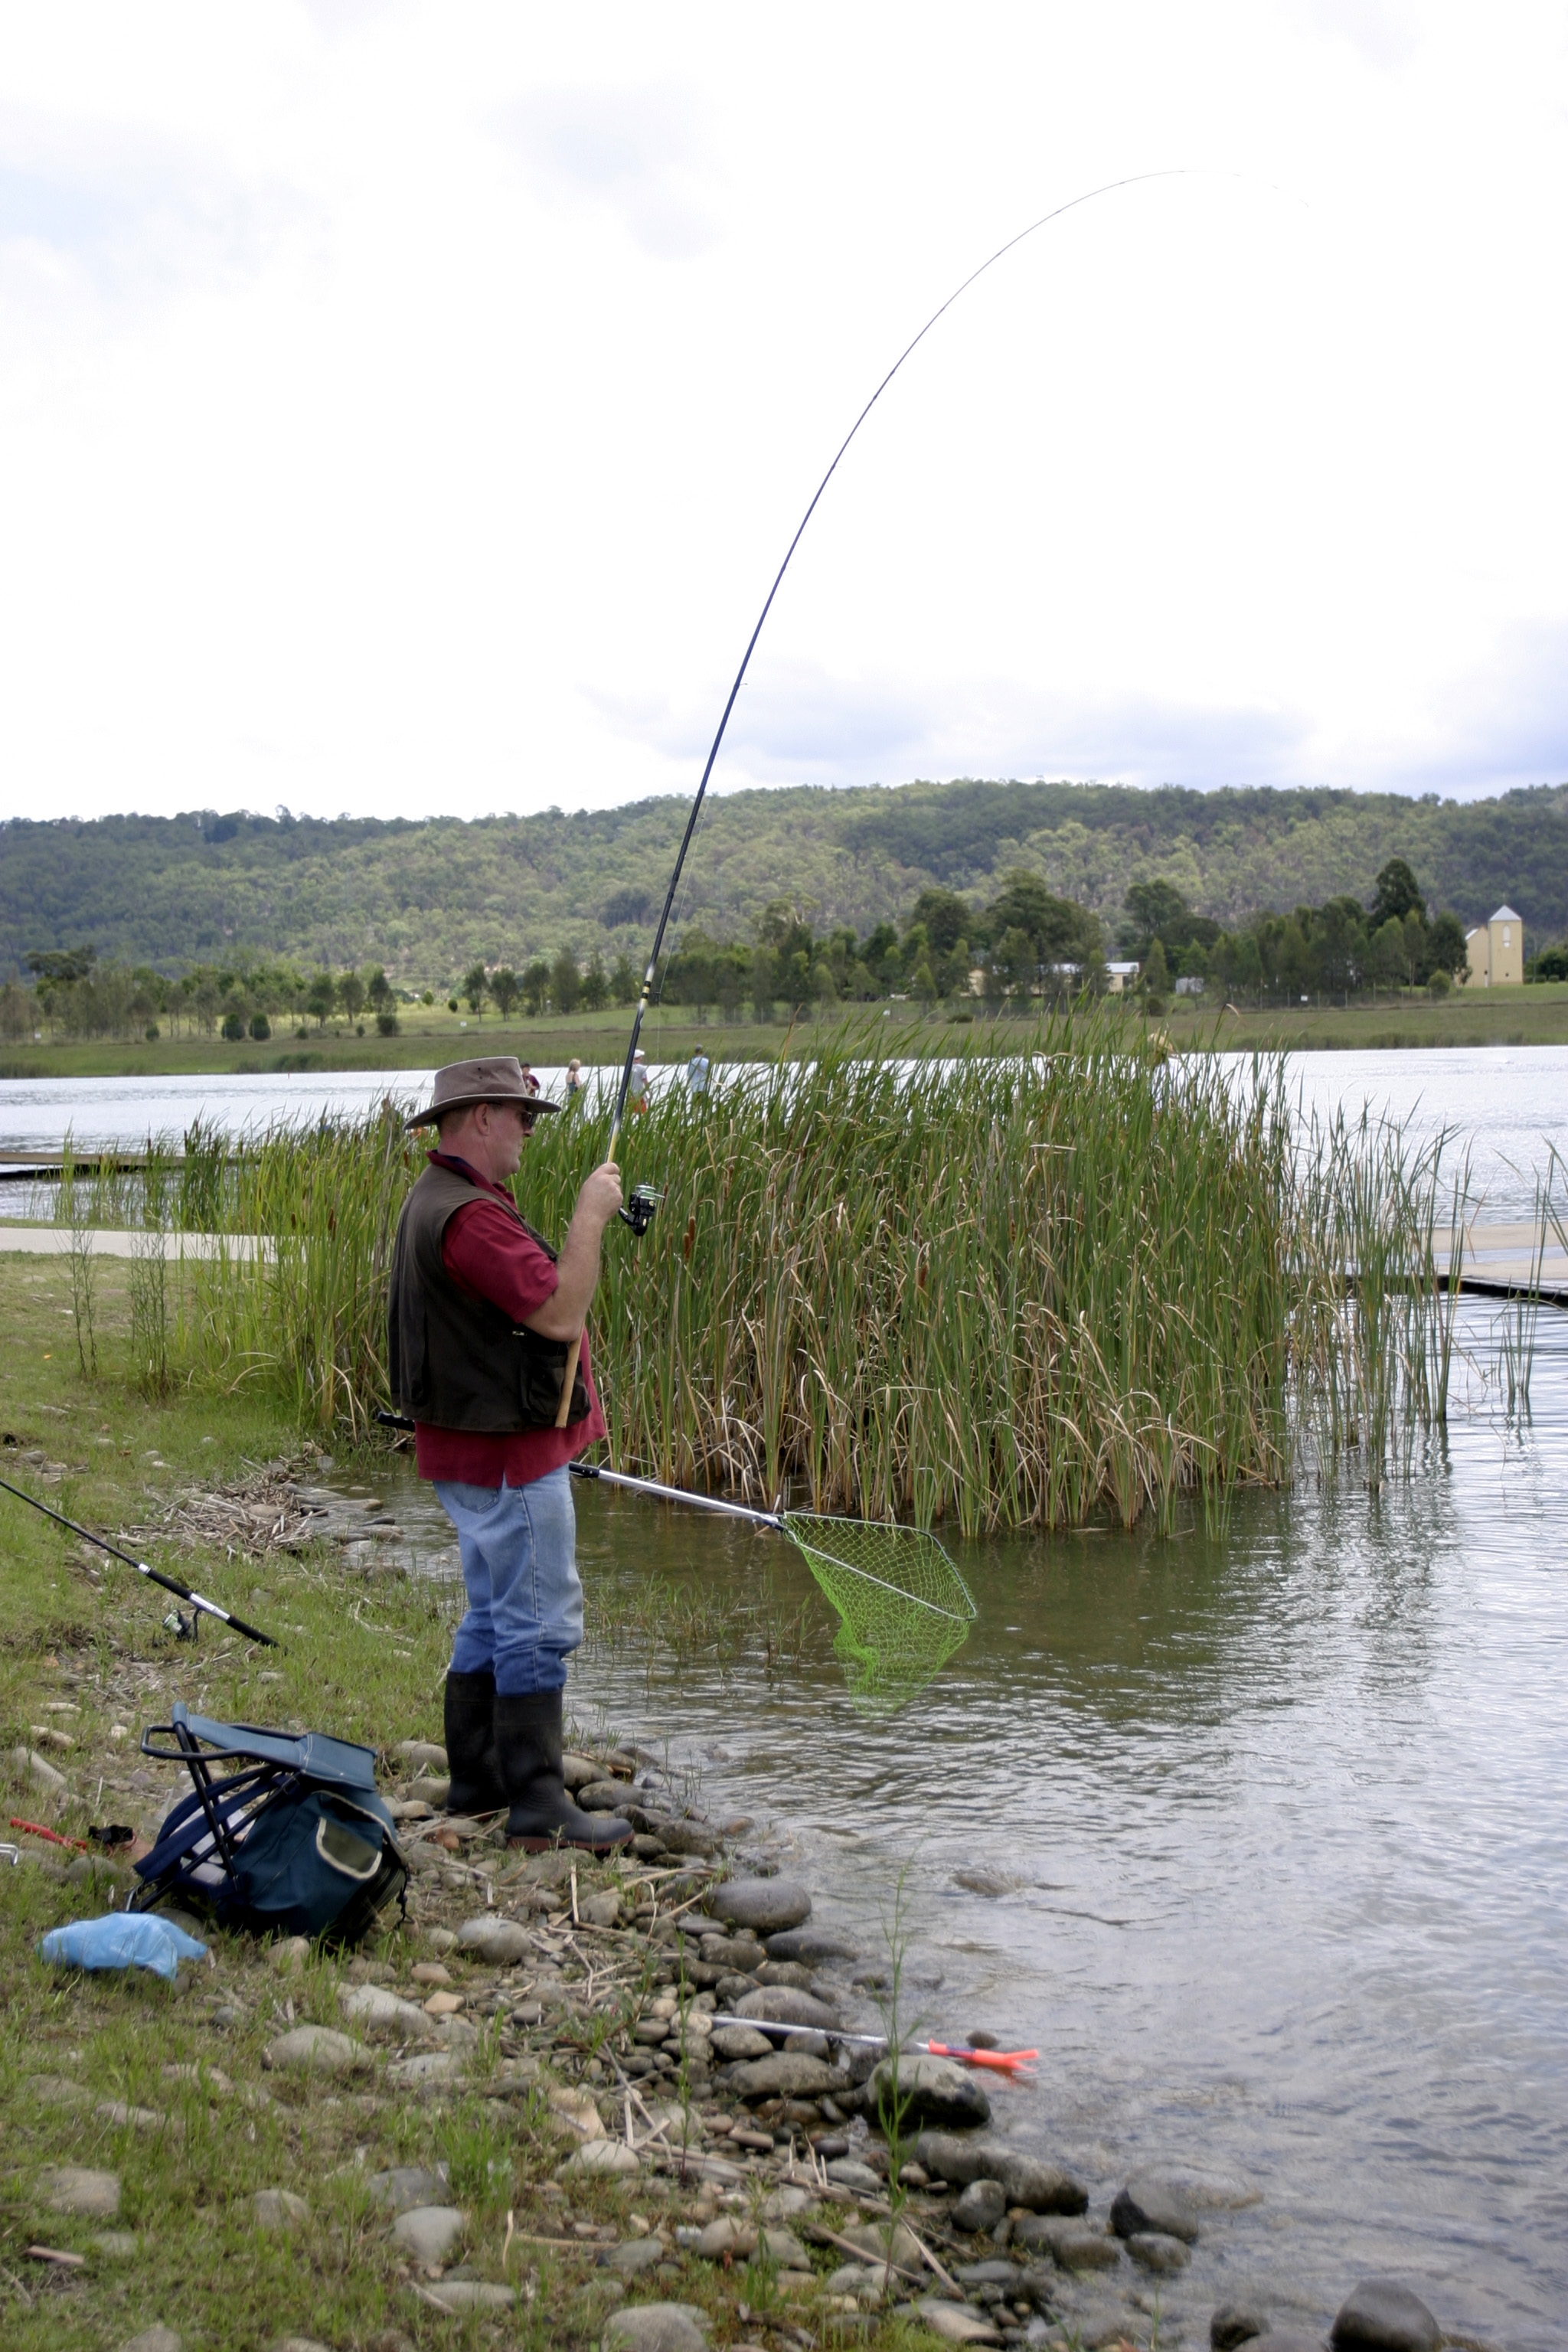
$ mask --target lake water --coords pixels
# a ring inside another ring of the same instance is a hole
[[[1504,1218],[1531,1213],[1536,1173],[1547,1168],[1550,1144],[1568,1154],[1568,1046],[1293,1055],[1288,1061],[1291,1087],[1306,1111],[1358,1113],[1364,1104],[1402,1122],[1414,1139],[1428,1143],[1444,1130],[1453,1135],[1455,1164],[1469,1148],[1473,1168],[1472,1199],[1485,1216]],[[237,1137],[281,1120],[299,1124],[373,1109],[389,1093],[410,1107],[427,1097],[433,1072],[405,1071],[120,1078],[0,1080],[0,1151],[58,1150],[68,1129],[79,1148],[140,1149],[150,1134],[179,1138],[197,1117]],[[547,1095],[563,1100],[565,1070],[541,1066],[536,1073]],[[679,1082],[679,1068],[667,1066],[653,1072],[654,1087]],[[618,1079],[618,1068],[588,1073],[610,1085]],[[1247,1056],[1224,1056],[1234,1066],[1245,1068]]]
[[[580,1550],[595,1632],[573,1671],[574,1711],[700,1769],[710,1811],[740,1810],[875,1959],[904,1871],[919,2011],[939,2039],[980,2028],[1043,2051],[1037,2085],[996,2087],[997,2126],[1022,2146],[1063,2157],[1089,2178],[1097,2214],[1131,2168],[1156,2160],[1252,2180],[1260,2200],[1206,2227],[1188,2273],[1160,2284],[1162,2311],[1200,2346],[1215,2303],[1261,2298],[1276,2324],[1324,2325],[1356,2278],[1386,2272],[1415,2287],[1448,2328],[1523,2352],[1561,2346],[1568,2323],[1568,1317],[1542,1316],[1529,1422],[1508,1425],[1497,1409],[1495,1309],[1462,1303],[1463,1359],[1446,1442],[1375,1498],[1349,1478],[1238,1498],[1223,1538],[1191,1525],[1169,1541],[1108,1531],[954,1549],[981,1608],[967,1646],[927,1692],[887,1722],[856,1714],[830,1651],[831,1614],[783,1539],[604,1489],[579,1489]],[[1373,1100],[1427,1135],[1447,1125],[1471,1144],[1488,1214],[1528,1213],[1550,1140],[1563,1140],[1568,1049],[1297,1056],[1292,1071],[1310,1104]],[[68,1120],[82,1140],[131,1142],[204,1111],[230,1124],[378,1100],[383,1076],[0,1087],[0,1144],[57,1144]],[[714,1610],[710,1630],[678,1652],[627,1627],[654,1575]],[[434,1499],[395,1464],[387,1474],[401,1523],[426,1555],[450,1546]],[[769,1582],[780,1608],[805,1612],[799,1649],[768,1667],[758,1601]]]
[[[993,2090],[999,2128],[1024,2147],[1066,2159],[1089,2181],[1097,2215],[1134,2165],[1164,2162],[1251,2181],[1261,2201],[1206,2227],[1188,2273],[1160,2283],[1163,2315],[1198,2346],[1218,2302],[1261,2300],[1275,2324],[1324,2326],[1358,2277],[1392,2273],[1417,2290],[1448,2328],[1523,2352],[1562,2346],[1568,2299],[1568,1317],[1542,1320],[1530,1424],[1510,1429],[1495,1412],[1493,1316],[1468,1301],[1451,1429],[1408,1481],[1373,1497],[1352,1481],[1240,1498],[1223,1540],[1191,1524],[1172,1541],[1110,1531],[952,1548],[981,1608],[970,1642],[932,1686],[889,1721],[858,1715],[830,1649],[833,1617],[784,1540],[605,1488],[578,1487],[579,1548],[592,1628],[568,1692],[576,1717],[699,1769],[709,1811],[748,1812],[784,1870],[815,1889],[818,1921],[845,1927],[878,1960],[905,1868],[915,2011],[939,2040],[981,2029],[1042,2052],[1038,2084]],[[679,1654],[627,1626],[652,1575],[715,1608],[721,1624]],[[428,1491],[394,1471],[396,1516],[416,1542],[442,1552],[450,1534]],[[806,1612],[800,1653],[769,1671],[755,1612],[770,1581],[778,1608]]]

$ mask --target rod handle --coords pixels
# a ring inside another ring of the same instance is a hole
[[[558,1431],[567,1427],[573,1390],[582,1345],[580,1334],[570,1345],[563,1372],[561,1400],[553,1425]]]
[[[572,1393],[581,1350],[582,1340],[580,1336],[570,1344],[563,1372],[562,1395],[554,1423],[557,1430],[567,1428]],[[613,1132],[605,1165],[616,1166],[616,1136]]]

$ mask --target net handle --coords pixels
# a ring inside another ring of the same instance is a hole
[[[792,1523],[796,1515],[785,1514],[780,1518],[769,1522],[779,1527],[803,1554],[815,1554],[847,1574],[854,1575],[890,1594],[900,1601],[921,1607],[951,1622],[964,1623],[971,1622],[976,1613],[972,1601],[968,1618],[877,1577],[858,1564],[839,1559],[821,1546],[809,1543]]]
[[[574,1462],[569,1465],[574,1477],[595,1480],[721,1515],[736,1517],[779,1532],[787,1532],[785,1518],[777,1514],[762,1511],[584,1463]]]
[[[573,1477],[594,1480],[717,1514],[734,1517],[785,1535],[808,1559],[812,1551],[847,1573],[856,1575],[897,1599],[922,1608],[952,1623],[971,1622],[977,1612],[971,1597],[968,1615],[944,1608],[880,1579],[857,1564],[837,1559],[820,1545],[812,1545],[798,1529],[809,1521],[809,1515],[770,1513],[580,1462],[569,1465]]]

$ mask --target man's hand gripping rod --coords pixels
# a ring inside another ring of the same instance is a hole
[[[645,1184],[635,1187],[626,1204],[617,1211],[618,1217],[628,1224],[636,1236],[640,1239],[649,1227],[662,1196],[657,1188]],[[581,1333],[570,1345],[563,1372],[561,1399],[554,1425],[559,1430],[567,1427],[571,1400],[582,1343]],[[605,1164],[616,1166],[617,1143],[624,1118],[625,1086],[615,1110]]]

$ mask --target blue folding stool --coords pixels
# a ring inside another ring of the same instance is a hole
[[[363,1941],[395,1899],[402,1906],[409,1872],[389,1807],[374,1787],[374,1750],[315,1733],[298,1735],[204,1718],[176,1701],[169,1723],[145,1731],[141,1751],[153,1760],[181,1764],[189,1771],[194,1788],[166,1816],[152,1852],[134,1866],[143,1884],[129,1907],[141,1912],[169,1899],[208,1912],[218,1927],[258,1934],[306,1935],[340,1948]]]

